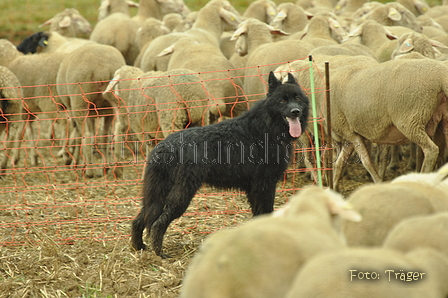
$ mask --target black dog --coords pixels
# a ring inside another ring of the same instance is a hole
[[[132,225],[132,244],[135,249],[146,249],[142,239],[143,229],[147,229],[153,249],[157,255],[162,256],[162,247],[163,237],[170,223],[184,213],[197,191],[204,183],[221,188],[233,188],[245,191],[254,215],[272,212],[277,182],[282,178],[290,160],[292,146],[291,142],[298,138],[306,128],[309,108],[309,100],[291,74],[288,74],[288,81],[282,84],[271,71],[269,78],[269,88],[267,98],[256,103],[250,110],[241,116],[208,126],[191,128],[171,134],[152,150],[145,172],[142,208]]]

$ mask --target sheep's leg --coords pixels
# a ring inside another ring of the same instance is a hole
[[[387,169],[394,170],[398,169],[399,167],[400,160],[401,148],[399,145],[395,145],[391,147],[390,157],[390,161],[387,167]]]
[[[333,185],[335,190],[338,190],[339,183],[342,176],[343,171],[348,161],[354,150],[354,145],[350,143],[346,144],[346,146],[345,147],[342,143],[341,145],[341,149],[337,158],[333,166]]]
[[[436,124],[433,128],[433,131],[429,131],[429,133],[427,133],[424,126],[418,127],[410,127],[407,125],[403,125],[397,128],[411,141],[421,148],[424,157],[421,169],[421,172],[431,172],[433,171],[437,161],[439,153],[439,148],[432,140],[429,135],[434,135],[435,131],[437,127]]]
[[[379,159],[379,163],[378,161],[379,167],[379,171],[378,171],[382,181],[383,181],[386,173],[387,166],[389,159],[389,154],[391,151],[391,147],[390,145],[382,144],[378,146],[379,150],[379,155],[378,153]]]
[[[358,154],[361,159],[361,161],[364,166],[367,170],[371,176],[374,182],[374,183],[378,183],[382,181],[381,177],[378,174],[371,160],[369,152],[366,146],[365,145],[364,140],[361,136],[357,135],[353,135],[350,141],[354,144],[356,153]]]

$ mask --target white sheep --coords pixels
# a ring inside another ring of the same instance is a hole
[[[448,212],[442,212],[428,215],[412,217],[404,220],[397,224],[388,234],[383,243],[383,247],[399,250],[405,252],[407,252],[420,247],[427,247],[435,249],[442,253],[448,257]]]
[[[308,23],[308,15],[303,8],[294,4],[295,3],[286,2],[288,3],[282,3],[278,5],[277,10],[275,17],[269,24],[275,28],[291,34],[299,32],[305,28]],[[281,35],[276,39],[283,39]]]
[[[260,21],[255,19],[249,19],[244,21],[234,33],[232,38],[237,38],[236,47],[236,54],[243,56],[247,55],[247,60],[244,77],[244,91],[246,95],[250,95],[250,102],[263,98],[267,90],[266,82],[269,71],[273,70],[281,64],[291,61],[306,57],[313,46],[305,41],[295,40],[281,40],[277,42],[273,42],[272,35],[277,34],[286,34],[286,33]],[[233,56],[230,61],[235,61]]]
[[[391,60],[391,55],[398,43],[398,37],[391,32],[382,25],[377,22],[373,20],[369,20],[356,27],[351,31],[347,40],[354,38],[359,38],[359,42],[364,45],[370,48],[374,52],[376,56],[378,61],[383,62]]]
[[[70,119],[75,123],[74,131],[75,135],[72,139],[75,149],[72,155],[70,148],[65,148],[64,157],[66,164],[72,162],[74,166],[79,166],[81,162],[81,153],[86,165],[85,173],[86,177],[93,177],[95,172],[93,168],[93,154],[97,152],[102,152],[102,148],[98,148],[100,141],[96,138],[110,135],[111,123],[113,119],[112,105],[102,96],[102,92],[106,89],[107,85],[112,78],[116,70],[126,63],[121,53],[115,48],[111,46],[98,44],[86,45],[75,50],[62,60],[57,76],[57,89],[63,103],[67,108],[70,115]],[[100,130],[96,124],[97,117],[105,115],[105,123]],[[96,175],[101,176],[104,174],[104,170],[100,168]],[[106,152],[103,156],[109,157]],[[107,145],[110,142],[104,141]]]
[[[169,34],[157,37],[147,48],[142,57],[141,63],[139,67],[146,71],[155,70],[166,71],[168,66],[169,56],[157,57],[161,51],[170,46],[177,40],[184,37],[192,39],[198,42],[205,42],[213,45],[219,48],[222,34],[228,30],[234,30],[241,21],[241,18],[236,10],[228,1],[222,0],[212,0],[199,10],[196,20],[190,29],[184,32],[173,32]]]
[[[34,144],[30,146],[29,155],[33,166],[37,165],[37,155],[34,149],[37,143],[36,136],[40,136],[44,139],[62,139],[67,136],[59,135],[56,138],[55,135],[65,131],[66,121],[62,119],[64,106],[62,104],[57,92],[56,79],[60,64],[68,54],[64,53],[40,53],[42,54],[26,55],[18,57],[11,62],[9,66],[10,70],[17,76],[22,85],[22,94],[28,115],[23,115],[24,119],[34,120],[27,127],[27,133]]]
[[[432,59],[436,59],[436,53],[441,53],[436,48],[441,48],[448,49],[448,46],[445,45],[435,40],[429,38],[422,34],[415,32],[410,32],[412,33],[403,34],[398,40],[396,47],[391,55],[391,59],[394,59],[399,56],[408,54],[414,52],[420,53],[424,56]]]
[[[114,141],[116,162],[122,161],[122,150],[125,144],[135,137],[135,141],[145,142],[165,138],[172,132],[194,126],[209,125],[208,96],[198,74],[191,70],[182,68],[164,72],[149,72],[145,73],[137,67],[121,66],[115,73],[104,94],[117,109],[114,127]],[[114,170],[114,174],[118,177],[122,177],[122,166],[117,166]],[[125,135],[130,131],[134,133],[130,136]],[[151,146],[148,146],[149,151]]]
[[[379,6],[375,8],[365,15],[365,19],[370,20],[374,20],[383,25],[388,26],[402,26],[407,27],[417,32],[422,33],[422,27],[419,23],[416,16],[414,14],[401,4],[396,2],[390,2],[383,5]]]
[[[414,172],[405,174],[395,178],[390,183],[403,182],[410,182],[427,184],[431,186],[436,187],[448,192],[448,178],[447,180],[448,172],[448,163],[443,166],[439,168],[436,172],[428,173],[416,173]]]
[[[132,17],[127,13],[117,12],[109,15],[105,18],[99,21],[94,28],[90,36],[90,40],[103,44],[114,46],[124,55],[127,65],[133,65],[136,58],[139,53],[139,49],[135,42],[137,31],[144,23],[147,18],[152,17],[160,20],[165,14],[173,12],[182,12],[185,8],[183,1],[175,0],[164,1],[152,0],[140,0],[137,16]]]
[[[430,7],[428,4],[425,0],[397,0],[396,2],[402,5],[406,8],[416,16],[424,15],[429,9]]]
[[[276,3],[272,1],[268,0],[258,0],[254,1],[251,1],[245,10],[242,16],[243,20],[249,19],[250,18],[254,18],[268,24],[273,20],[276,15]]]
[[[13,43],[6,39],[0,39],[0,66],[9,66],[10,63],[16,58],[24,55],[22,52],[18,51],[16,46]]]
[[[171,31],[163,23],[163,22],[157,19],[153,18],[148,18],[141,27],[137,30],[135,43],[139,49],[139,53],[135,59],[134,65],[140,65],[141,63],[142,56],[146,49],[149,45],[156,37],[164,35],[169,33]]]
[[[350,222],[343,222],[343,229],[349,246],[381,246],[389,231],[395,227],[400,221],[413,216],[430,214],[448,211],[448,195],[444,190],[425,183],[407,182],[398,182],[368,185],[363,186],[357,189],[349,196],[348,200],[353,206],[355,210],[359,211],[363,218],[361,223],[354,225]]]
[[[24,110],[22,106],[21,84],[16,76],[6,67],[0,65],[0,135],[3,134],[2,141],[2,148],[3,154],[0,160],[0,170],[2,173],[7,166],[9,158],[12,166],[16,166],[20,158],[20,149],[22,138],[25,132],[25,121],[22,120]],[[10,152],[12,149],[12,155]]]
[[[448,258],[433,249],[418,249],[406,254],[390,249],[365,249],[357,248],[323,254],[317,256],[306,263],[295,279],[291,288],[285,298],[307,298],[312,297],[351,298],[359,297],[380,298],[445,298],[448,293]]]
[[[240,115],[248,109],[248,103],[243,98],[242,82],[238,77],[233,65],[231,63],[216,46],[205,43],[198,43],[190,39],[182,38],[162,52],[161,55],[171,54],[171,57],[168,66],[168,70],[172,70],[180,68],[187,68],[199,73],[199,76],[204,83],[206,90],[210,97],[211,104],[210,113],[216,117],[213,118],[220,118],[223,116],[232,117]]]
[[[81,15],[77,9],[73,8],[68,8],[63,11],[55,15],[55,16],[39,26],[39,27],[48,26],[49,24],[49,32],[57,32],[63,36],[67,37],[71,37],[88,36],[92,29],[90,22]]]
[[[236,228],[218,231],[207,238],[190,264],[183,282],[180,297],[185,298],[193,297],[197,298],[214,297],[255,297],[259,298],[268,297],[282,297],[289,288],[294,277],[303,264],[313,257],[324,252],[345,249],[344,237],[339,233],[339,221],[341,217],[357,221],[361,220],[359,214],[351,209],[339,194],[329,190],[325,190],[315,186],[310,186],[295,194],[283,209],[275,211],[272,215],[262,215]]]
[[[410,143],[415,143],[423,150],[424,156],[421,172],[433,172],[439,153],[439,148],[431,138],[435,136],[438,124],[442,125],[446,140],[448,129],[446,125],[446,110],[447,102],[443,100],[442,94],[448,94],[448,68],[442,64],[431,59],[401,59],[389,61],[372,66],[359,65],[355,67],[348,65],[334,70],[331,79],[331,93],[332,103],[331,108],[333,137],[337,140],[348,141],[348,147],[341,151],[334,165],[334,183],[336,189],[346,162],[355,149],[358,154],[364,166],[370,174],[375,182],[380,182],[381,178],[374,167],[365,144],[366,139],[375,143],[396,145]]]
[[[103,19],[109,15],[114,13],[117,12],[126,13],[124,14],[130,15],[129,11],[129,7],[138,7],[138,3],[135,2],[130,0],[102,0],[99,8],[98,9],[98,20],[99,22],[102,18]]]

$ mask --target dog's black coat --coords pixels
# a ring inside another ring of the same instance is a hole
[[[272,212],[277,181],[282,178],[290,159],[292,143],[306,127],[309,107],[309,100],[291,74],[288,74],[288,81],[283,84],[271,72],[269,78],[269,88],[267,98],[256,103],[250,110],[241,116],[208,126],[191,128],[171,134],[152,150],[145,172],[142,208],[132,225],[132,244],[135,249],[146,249],[142,239],[143,229],[147,229],[153,248],[157,255],[162,256],[162,247],[163,237],[170,223],[184,213],[197,191],[204,183],[221,188],[235,188],[246,192],[253,215]],[[296,125],[290,123],[286,117],[291,118]]]

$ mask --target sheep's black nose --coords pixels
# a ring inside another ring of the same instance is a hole
[[[291,113],[294,115],[296,115],[300,114],[300,109],[296,108],[292,108],[294,109],[291,109]]]

